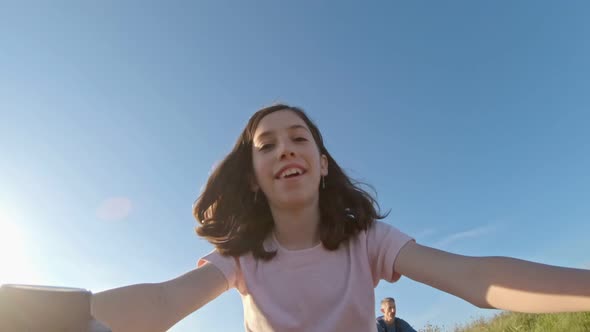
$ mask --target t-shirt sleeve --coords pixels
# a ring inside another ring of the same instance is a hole
[[[200,267],[208,263],[212,264],[220,270],[225,277],[227,281],[228,285],[228,289],[235,288],[237,283],[238,274],[239,274],[236,258],[229,256],[224,256],[220,254],[217,250],[213,250],[208,254],[200,258],[198,262],[197,266]]]
[[[367,232],[367,244],[369,259],[374,285],[376,286],[381,279],[391,282],[394,282],[400,279],[401,275],[394,271],[394,264],[398,254],[402,247],[410,241],[414,241],[414,239],[399,230],[393,226],[381,221],[375,221],[373,225]]]

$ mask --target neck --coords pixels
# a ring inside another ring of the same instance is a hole
[[[392,325],[394,323],[395,317],[395,316],[390,317],[389,319],[384,316],[384,320],[388,325]]]
[[[271,206],[271,210],[275,225],[274,229],[275,237],[282,247],[291,250],[297,250],[309,248],[316,246],[320,242],[319,229],[320,216],[319,207],[319,203],[317,200],[312,204],[308,204],[304,206],[290,209],[284,209]]]

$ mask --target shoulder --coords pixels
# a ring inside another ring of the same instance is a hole
[[[220,270],[228,282],[228,288],[237,288],[241,293],[244,289],[243,284],[243,273],[242,268],[245,266],[251,265],[255,259],[251,253],[248,253],[237,257],[225,255],[222,255],[218,250],[214,249],[206,255],[200,258],[197,264],[198,268],[208,263],[212,264]]]
[[[386,332],[383,327],[385,326],[383,326],[385,323],[383,319],[383,316],[380,316],[376,318],[376,322],[377,330],[379,332]]]
[[[403,234],[403,232],[397,226],[392,223],[388,221],[382,220],[375,220],[372,225],[369,229],[372,230],[380,231],[384,231],[399,232]]]
[[[414,239],[394,226],[385,222],[378,220],[376,220],[370,228],[366,232],[366,237],[367,245],[370,254],[375,254],[381,251],[390,251],[396,254],[408,241],[412,241]]]
[[[410,330],[411,326],[411,325],[404,320],[398,317],[395,318],[397,325],[398,323],[403,330],[403,331],[407,331],[405,330],[407,329],[411,331],[414,329]]]
[[[375,239],[393,237],[401,239],[410,238],[410,237],[395,226],[391,224],[384,221],[379,220],[375,220],[369,228],[365,232],[368,239]]]

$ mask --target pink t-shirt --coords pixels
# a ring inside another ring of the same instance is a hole
[[[226,278],[229,288],[236,288],[242,297],[246,331],[319,331],[323,332],[336,331],[375,331],[375,306],[374,289],[382,278],[390,282],[396,282],[401,276],[393,270],[395,260],[400,250],[411,238],[394,227],[383,222],[377,221],[368,231],[362,232],[335,251],[328,251],[320,244],[312,248],[300,250],[289,250],[281,247],[272,235],[265,242],[265,248],[277,251],[277,255],[269,261],[256,260],[250,253],[236,258],[222,256],[215,250],[199,260],[199,266],[209,262],[219,268]]]

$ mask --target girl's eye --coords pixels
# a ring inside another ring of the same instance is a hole
[[[263,145],[259,146],[258,150],[261,151],[267,151],[271,149],[275,145],[273,144],[261,144]]]
[[[297,142],[302,142],[307,141],[307,139],[303,137],[296,137],[294,140]]]

